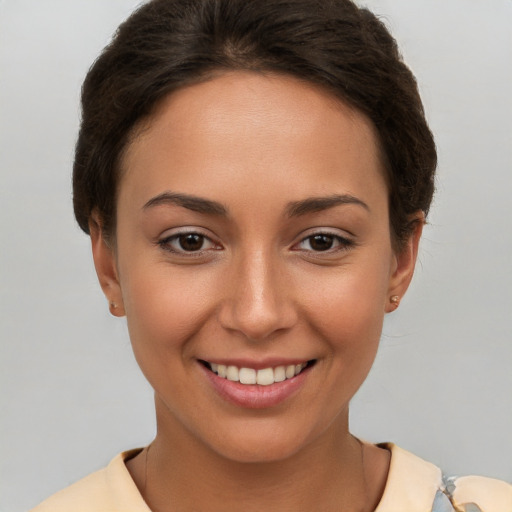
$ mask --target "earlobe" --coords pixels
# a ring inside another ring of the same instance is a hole
[[[121,317],[125,315],[121,288],[120,286],[114,250],[106,240],[99,217],[96,213],[93,213],[89,221],[89,228],[94,264],[100,285],[109,303],[109,310],[113,316]]]
[[[413,228],[410,236],[403,248],[399,252],[395,254],[395,262],[390,279],[385,308],[386,313],[392,312],[398,308],[401,300],[408,288],[413,276],[417,259],[419,243],[425,221],[425,217],[423,212],[419,212],[412,217],[411,221]]]

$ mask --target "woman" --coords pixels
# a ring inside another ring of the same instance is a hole
[[[501,481],[472,477],[450,481],[434,466],[394,446],[365,444],[348,432],[348,404],[372,367],[385,315],[397,309],[413,275],[419,240],[432,197],[436,154],[413,76],[400,59],[394,40],[374,15],[347,1],[154,0],[139,9],[120,28],[116,38],[95,63],[84,84],[82,124],[75,155],[74,204],[78,223],[91,237],[95,268],[113,316],[126,316],[135,357],[155,392],[158,433],[151,445],[119,455],[108,467],[49,499],[34,510],[126,510],[179,511],[256,510],[499,511],[512,507],[512,488]]]

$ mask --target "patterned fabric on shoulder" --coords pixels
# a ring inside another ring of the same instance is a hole
[[[512,485],[502,481],[484,477],[470,476],[460,478],[443,476],[443,487],[437,491],[432,508],[432,512],[512,512]]]

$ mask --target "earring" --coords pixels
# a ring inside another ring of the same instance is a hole
[[[400,298],[398,295],[394,295],[390,297],[390,301],[394,308],[395,309],[397,309],[399,306],[400,302]]]
[[[117,317],[123,316],[125,315],[123,302],[119,303],[116,302],[112,300],[109,300],[108,305],[109,303],[109,310],[111,315]]]

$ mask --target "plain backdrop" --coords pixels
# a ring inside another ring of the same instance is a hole
[[[125,321],[111,317],[95,276],[87,237],[80,232],[72,216],[70,173],[79,117],[79,88],[89,66],[119,24],[139,2],[133,0],[0,0],[0,165],[1,381],[0,512],[22,512],[52,493],[105,464],[119,451],[147,444],[155,433],[152,394],[132,357]],[[450,474],[475,473],[512,480],[512,225],[510,196],[512,191],[512,104],[509,91],[512,80],[512,0],[362,0],[382,16],[398,40],[406,60],[417,75],[431,127],[436,136],[440,156],[436,199],[422,244],[415,280],[399,310],[386,319],[380,352],[369,378],[352,403],[351,421],[354,433],[370,441],[392,441],[441,466]]]

